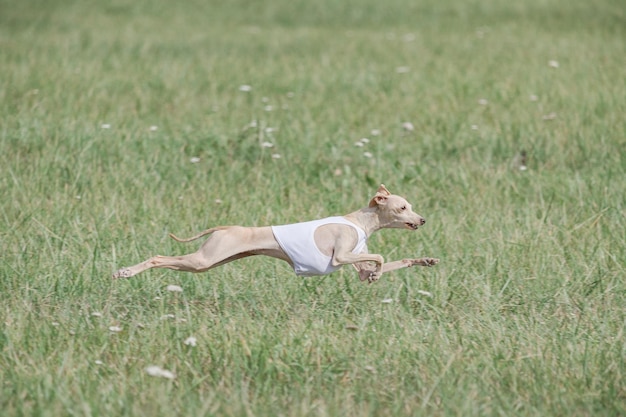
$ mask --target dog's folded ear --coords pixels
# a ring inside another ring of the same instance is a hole
[[[376,194],[379,195],[379,194],[385,196],[391,195],[391,194],[387,189],[384,184],[381,184],[378,189]]]
[[[377,191],[376,195],[373,197],[369,204],[369,207],[375,207],[379,205],[383,205],[386,204],[387,199],[387,195],[388,196],[392,194],[385,188],[384,184],[381,184]]]
[[[377,195],[370,201],[369,206],[370,208],[374,208],[373,207],[385,205],[387,201],[387,196]]]

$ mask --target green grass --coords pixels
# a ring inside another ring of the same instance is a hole
[[[323,1],[227,2],[0,0],[0,408],[3,416],[150,416],[523,415],[622,415],[626,413],[626,180],[626,12],[619,0],[442,1]],[[286,264],[269,258],[251,258],[199,275],[153,270],[127,281],[110,281],[112,271],[156,254],[186,253],[197,246],[172,242],[166,234],[189,235],[210,226],[224,224],[267,225],[346,213],[364,205],[381,182],[408,199],[429,222],[417,234],[385,230],[371,238],[369,248],[390,260],[416,256],[441,257],[438,267],[396,271],[373,285],[362,284],[350,267],[323,278],[298,279]],[[175,380],[152,377],[144,371],[153,364],[175,372]],[[520,152],[528,152],[527,171],[517,169]],[[167,292],[167,284],[181,285],[183,293]],[[412,121],[415,132],[403,132],[401,124]],[[183,343],[190,335],[198,338],[195,348]],[[364,136],[371,140],[364,148],[353,144]]]

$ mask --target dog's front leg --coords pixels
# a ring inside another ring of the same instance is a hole
[[[383,262],[379,263],[374,260],[369,259],[364,262],[354,262],[353,265],[357,270],[361,281],[366,281],[371,284],[379,280],[383,273],[387,270],[386,266],[387,264]],[[370,255],[373,256],[379,256],[382,261],[383,257],[380,255]]]
[[[417,259],[406,259],[385,263],[383,264],[382,273],[385,273],[404,268],[408,268],[414,266],[423,266],[428,267],[433,266],[439,263],[439,259],[433,258],[419,258]],[[355,263],[354,266],[358,273],[361,281],[367,281],[371,283],[377,279],[370,279],[377,272],[372,268],[372,264],[365,263]]]
[[[392,262],[385,264],[383,268],[383,273],[403,268],[406,268],[414,266],[423,266],[428,267],[433,266],[439,263],[439,259],[435,258],[419,258],[417,259],[405,259]]]
[[[360,254],[353,254],[349,252],[345,254],[338,254],[337,252],[333,258],[333,264],[336,265],[353,264],[359,272],[359,276],[362,281],[367,280],[370,284],[378,280],[384,271],[384,258],[378,254],[368,254],[364,253]],[[375,265],[374,270],[369,263],[374,263]]]
[[[371,284],[371,283],[375,282],[379,279],[381,274],[376,275],[376,270],[371,263],[355,263],[353,265],[357,271],[359,275],[360,281],[366,281]]]

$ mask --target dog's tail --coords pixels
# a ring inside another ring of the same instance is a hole
[[[208,234],[210,234],[216,231],[223,230],[228,228],[231,226],[219,226],[217,227],[211,228],[204,231],[192,237],[188,238],[180,238],[171,233],[169,235],[171,238],[179,242],[190,242],[198,239]]]

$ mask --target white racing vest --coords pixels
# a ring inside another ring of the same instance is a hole
[[[329,274],[339,269],[342,265],[336,266],[332,266],[332,258],[322,253],[315,243],[314,234],[318,227],[330,224],[341,224],[348,225],[354,228],[358,236],[357,242],[352,252],[355,254],[361,253],[366,246],[367,238],[365,231],[343,217],[337,216],[300,223],[276,226],[271,226],[274,236],[283,250],[292,261],[295,273],[299,276],[313,276]]]

